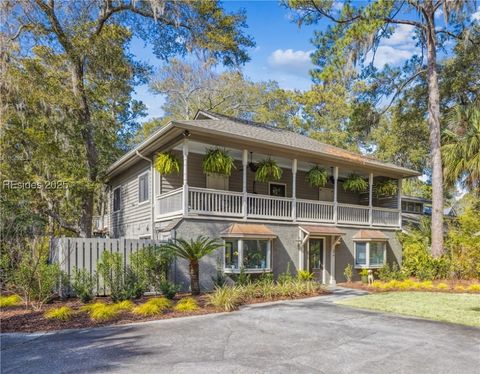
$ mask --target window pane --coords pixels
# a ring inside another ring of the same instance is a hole
[[[371,242],[370,245],[370,265],[383,265],[384,261],[384,253],[385,243],[381,242]]]
[[[356,257],[355,261],[356,265],[366,265],[366,243],[357,243],[355,244],[356,248]]]
[[[225,268],[234,269],[238,269],[238,241],[228,241],[230,242],[225,242]]]
[[[121,190],[122,189],[118,188],[114,190],[113,203],[113,210],[116,211],[120,210],[120,196]]]
[[[323,247],[323,240],[317,240],[312,239],[310,242],[309,246],[310,256],[309,260],[310,262],[310,268],[311,270],[316,269],[322,269]]]
[[[139,202],[143,202],[147,200],[148,200],[148,174],[145,174],[139,178]]]
[[[247,269],[263,269],[267,268],[268,244],[268,240],[243,240],[243,266]]]

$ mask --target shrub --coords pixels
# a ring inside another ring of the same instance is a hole
[[[208,303],[221,310],[226,311],[231,311],[236,309],[243,303],[242,291],[237,287],[222,286],[215,289],[214,292],[208,295]]]
[[[298,280],[303,281],[310,281],[314,279],[314,273],[304,270],[299,270],[297,274],[297,276]]]
[[[110,291],[110,296],[114,302],[124,300],[124,281],[123,277],[124,269],[122,255],[118,253],[111,253],[107,251],[104,251],[97,265],[97,271],[103,280],[105,289]]]
[[[397,263],[393,262],[391,265],[387,263],[379,269],[378,270],[377,275],[380,280],[385,281],[395,280],[400,281],[405,279],[405,276],[400,270]]]
[[[465,288],[461,285],[456,285],[454,288],[455,291],[460,292],[464,292],[465,290]]]
[[[175,305],[174,310],[178,312],[192,312],[198,310],[199,308],[198,304],[196,300],[192,298],[185,298],[183,299],[182,299]]]
[[[471,284],[467,289],[467,291],[472,292],[480,292],[480,284]]]
[[[129,300],[123,300],[125,301],[118,302],[111,305],[111,307],[117,310],[118,311],[127,311],[131,310],[134,306],[134,304]]]
[[[147,303],[158,306],[161,310],[164,310],[170,308],[172,305],[171,301],[163,297],[155,297],[157,298],[152,298],[147,301]]]
[[[353,265],[349,263],[345,268],[343,273],[347,281],[347,282],[351,282],[353,277]]]
[[[215,276],[212,276],[211,278],[214,285],[214,288],[222,287],[227,284],[227,278],[223,272],[221,260],[220,258],[217,258],[216,265],[216,272]]]
[[[279,275],[277,281],[280,285],[281,284],[289,282],[292,282],[294,279],[291,273],[290,268],[290,261],[289,263],[288,261],[286,271],[280,274]]]
[[[43,304],[51,300],[55,294],[55,290],[59,283],[62,273],[58,264],[48,264],[49,246],[48,238],[43,238],[32,241],[29,248],[25,251],[14,275],[14,283],[19,290],[23,293],[23,299],[27,307],[32,307],[37,310],[41,308]]]
[[[421,281],[419,285],[421,289],[431,289],[433,288],[433,284],[432,281]]]
[[[48,319],[56,319],[64,321],[69,320],[71,319],[73,315],[73,311],[70,307],[64,306],[60,307],[51,309],[44,313],[44,317]]]
[[[137,299],[143,296],[146,290],[146,284],[131,268],[127,267],[124,275],[124,279],[123,288],[119,296],[119,300],[133,299]]]
[[[73,270],[72,288],[76,295],[84,304],[92,300],[94,295],[94,288],[96,284],[95,277],[91,274],[85,269],[78,270],[75,266]]]
[[[157,315],[162,313],[162,309],[158,306],[157,305],[146,302],[146,303],[140,305],[134,308],[133,308],[132,312],[135,314],[145,316],[150,316]]]
[[[180,286],[168,281],[169,280],[165,280],[161,282],[159,287],[161,292],[166,298],[171,300],[175,297],[176,293],[180,290]]]
[[[440,290],[444,290],[449,289],[449,286],[447,284],[443,283],[440,283],[435,287]]]
[[[89,315],[90,313],[90,318],[95,321],[107,321],[111,320],[115,318],[119,315],[120,310],[117,309],[114,305],[110,305],[98,303],[100,305],[98,305],[90,310]]]
[[[83,305],[80,309],[82,311],[90,313],[92,311],[96,308],[100,308],[105,306],[106,305],[105,303],[97,302],[96,303]]]
[[[250,274],[248,274],[245,272],[245,268],[242,266],[239,273],[235,278],[235,284],[241,286],[247,285],[247,284],[251,283],[251,281]]]
[[[4,308],[8,307],[17,306],[22,302],[22,299],[17,295],[16,294],[7,296],[0,295],[0,308]]]

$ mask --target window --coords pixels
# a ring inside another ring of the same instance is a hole
[[[323,255],[324,247],[324,243],[323,239],[310,239],[309,246],[309,263],[310,271],[322,269]]]
[[[116,212],[120,210],[121,208],[121,187],[116,187],[113,191],[113,212]]]
[[[145,202],[145,201],[149,200],[149,190],[148,181],[149,177],[148,172],[143,174],[138,177],[138,189],[139,203]]]
[[[227,176],[216,174],[206,174],[206,188],[211,189],[224,190],[228,190],[229,188],[229,177]]]
[[[386,243],[382,241],[373,241],[369,242],[355,242],[355,267],[360,268],[370,268],[381,267],[385,264],[386,258]]]
[[[239,272],[242,266],[245,272],[256,272],[271,271],[270,261],[271,253],[271,239],[228,239],[225,241],[224,252],[224,272]]]
[[[269,183],[269,194],[272,196],[282,197],[286,197],[286,186],[285,184],[275,183]]]

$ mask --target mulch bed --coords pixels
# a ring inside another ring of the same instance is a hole
[[[431,283],[433,284],[433,288],[420,288],[398,289],[395,288],[387,290],[373,287],[363,283],[360,281],[348,282],[340,283],[336,284],[341,287],[356,289],[367,291],[371,293],[378,293],[396,291],[406,291],[429,292],[458,293],[465,293],[467,288],[472,284],[478,283],[478,280],[435,280]],[[451,288],[447,289],[438,289],[434,287],[441,283],[447,284]],[[457,290],[453,289],[457,286],[461,286],[465,288],[465,290]]]
[[[159,320],[198,315],[202,315],[223,312],[207,304],[207,294],[202,294],[198,296],[192,296],[189,294],[178,294],[174,301],[177,301],[185,297],[192,297],[196,299],[200,308],[199,310],[192,312],[176,312],[172,310],[168,310],[161,314],[147,317],[136,315],[130,312],[121,312],[116,318],[103,322],[91,320],[87,312],[79,311],[84,304],[77,299],[57,300],[43,306],[41,310],[37,311],[30,310],[22,306],[4,308],[0,310],[0,332],[4,333],[11,332],[40,332],[67,329],[84,328],[89,328],[112,325],[121,325],[135,322]],[[53,319],[46,319],[43,315],[48,309],[67,306],[73,309],[75,314],[70,320],[64,321]],[[319,296],[329,292],[322,290],[317,293],[310,295],[291,298],[264,299],[258,298],[250,300],[247,304],[255,304],[273,301],[298,299]],[[98,302],[111,303],[110,297],[97,297],[92,302]],[[148,300],[148,296],[132,301],[136,304],[140,304]]]

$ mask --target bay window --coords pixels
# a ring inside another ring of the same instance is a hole
[[[355,244],[355,268],[376,268],[381,267],[385,264],[386,260],[386,241],[356,241]]]
[[[271,239],[239,238],[233,239],[225,239],[224,252],[224,272],[231,273],[239,272],[242,267],[245,272],[256,272],[271,271]]]

